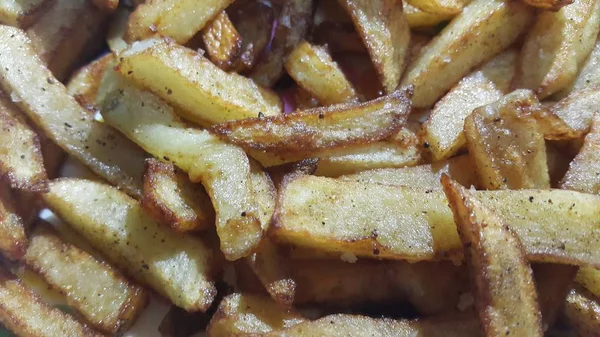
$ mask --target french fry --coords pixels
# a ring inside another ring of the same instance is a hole
[[[212,279],[216,270],[217,258],[208,245],[192,237],[179,235],[159,224],[144,212],[140,204],[122,192],[111,186],[96,182],[74,179],[61,179],[50,182],[50,191],[42,196],[50,208],[108,258],[113,263],[140,282],[148,285],[160,294],[167,297],[175,304],[189,311],[206,311],[217,293]],[[87,207],[93,204],[94,208]]]
[[[270,52],[257,62],[249,74],[250,78],[260,85],[267,87],[271,87],[284,73],[284,60],[292,51],[305,37],[308,31],[312,15],[313,5],[313,0],[292,0],[282,2],[282,7],[279,12],[277,18],[278,25],[275,30],[275,34],[271,46]]]
[[[436,13],[432,13],[426,12],[418,8],[403,0],[403,10],[409,27],[413,28],[417,28],[434,27],[442,22],[451,20],[455,15],[453,14]]]
[[[132,324],[146,304],[147,294],[144,289],[126,280],[122,275],[107,264],[96,259],[84,251],[63,241],[51,231],[45,223],[39,223],[32,233],[27,250],[23,260],[26,265],[44,278],[46,282],[66,296],[68,304],[73,307],[92,325],[101,331],[112,334],[125,331]]]
[[[424,126],[424,134],[434,161],[450,158],[460,150],[466,143],[463,131],[465,118],[476,108],[492,103],[508,92],[515,68],[517,56],[517,51],[510,49],[497,56],[477,70],[464,78],[442,98],[434,106]]]
[[[580,269],[576,276],[576,281],[583,287],[595,296],[600,298],[600,272],[596,269],[587,267],[585,268],[580,268]]]
[[[410,31],[402,10],[402,4],[393,0],[378,1],[358,0],[340,0],[339,2],[351,16],[356,29],[362,38],[384,88],[387,93],[393,93],[399,85],[401,75],[406,66],[407,55],[410,39]]]
[[[6,97],[0,93],[0,139],[0,177],[9,183],[12,188],[33,191],[44,190],[47,179],[47,175],[45,170],[39,137],[32,131],[26,123],[17,107]]]
[[[561,127],[555,128],[561,131],[566,128],[566,132],[559,132],[558,135],[550,134],[550,136],[556,139],[571,139],[582,136],[589,131],[594,114],[599,111],[597,106],[600,102],[600,84],[587,87],[578,91],[573,92],[563,99],[550,107],[551,115],[547,117],[552,119],[559,117],[557,122]]]
[[[199,2],[192,0],[186,0],[182,1],[172,0],[152,0],[139,5],[132,14],[129,21],[129,25],[125,37],[126,41],[130,43],[138,40],[142,40],[151,37],[156,33],[173,39],[178,43],[183,44],[188,41],[208,23],[211,19],[215,17],[230,4],[234,1],[232,0],[210,0]]]
[[[260,113],[266,116],[280,115],[281,109],[281,101],[274,93],[255,84],[251,80],[234,73],[227,74],[196,52],[164,39],[153,39],[134,44],[121,54],[121,60],[118,67],[120,73],[178,108],[183,117],[197,123],[208,126],[233,120],[255,117]]]
[[[413,103],[416,108],[424,108],[432,105],[475,66],[488,60],[514,42],[521,33],[528,25],[532,16],[531,9],[520,2],[500,0],[474,0],[444,28],[442,32],[429,43],[424,53],[408,67],[407,72],[403,80],[402,85],[414,84],[415,88]],[[444,73],[443,79],[436,74]]]
[[[0,252],[6,257],[12,260],[18,260],[24,255],[28,244],[28,240],[25,234],[25,227],[22,219],[17,212],[15,201],[21,201],[14,198],[9,187],[3,183],[0,183]]]
[[[570,93],[579,91],[589,87],[597,87],[600,83],[600,39],[596,41],[594,48],[588,57],[581,69],[574,82],[566,88],[551,97],[561,99],[569,95]]]
[[[225,11],[223,11],[210,21],[201,33],[205,48],[209,59],[221,69],[227,71],[232,67],[234,62],[237,58],[242,46],[242,39]]]
[[[461,246],[452,216],[442,192],[434,189],[366,184],[320,177],[299,175],[287,178],[280,190],[278,204],[269,234],[275,242],[317,249],[332,252],[349,252],[358,256],[394,259],[427,260],[434,256],[445,257],[460,257]],[[479,191],[474,194],[486,207],[492,209],[516,232],[524,246],[528,260],[536,262],[547,262],[585,266],[597,266],[600,261],[600,253],[592,248],[600,238],[594,229],[597,225],[600,197],[593,195],[561,190],[505,190],[501,191]]]
[[[328,105],[342,103],[357,100],[357,95],[352,85],[346,78],[336,62],[332,58],[327,49],[323,47],[313,45],[305,41],[299,44],[289,55],[285,63],[285,68],[298,84],[302,88],[309,92],[318,99],[321,104]]]
[[[29,40],[23,31],[7,26],[0,26],[0,84],[3,91],[8,92],[15,96],[16,103],[35,125],[69,154],[75,157],[105,179],[123,189],[132,196],[140,197],[142,188],[143,164],[145,153],[134,144],[106,125],[98,122],[76,102],[74,98],[68,95],[64,86],[58,82],[40,60],[31,46]],[[31,74],[31,76],[22,76],[22,74]]]
[[[451,15],[455,15],[461,12],[464,5],[464,2],[460,0],[406,0],[407,3],[416,7],[425,12],[431,13]]]
[[[546,10],[558,11],[559,10],[564,6],[572,4],[575,0],[522,0],[526,3],[531,6],[539,8]]]
[[[600,194],[600,114],[596,114],[593,118],[591,130],[584,139],[584,144],[579,153],[570,164],[569,169],[561,182],[561,188],[565,189],[578,191],[586,193]]]
[[[52,337],[56,336],[91,337],[98,337],[103,336],[80,323],[70,315],[63,312],[60,309],[51,307],[45,303],[30,289],[24,286],[21,281],[16,278],[3,269],[0,272],[0,322],[9,329],[20,336],[27,337]]]
[[[576,288],[571,290],[567,298],[564,309],[564,313],[568,321],[579,336],[586,337],[592,337],[596,336],[600,328],[600,304],[598,298],[589,294],[584,290]]]
[[[32,24],[36,20],[46,7],[53,2],[50,0],[33,0],[29,1],[13,0],[8,0],[0,2],[0,24],[15,26],[22,28],[26,28]]]
[[[541,316],[531,269],[520,241],[509,225],[483,204],[470,192],[444,174],[442,184],[451,207],[462,243],[470,251],[469,261],[475,281],[476,295],[476,304],[482,325],[488,336],[496,336],[512,334],[519,336],[543,336]]]
[[[565,88],[574,81],[583,63],[592,51],[600,29],[600,2],[595,0],[578,0],[556,12],[545,11],[540,13],[525,39],[520,56],[519,65],[514,84],[515,88],[527,88],[535,91],[539,98],[543,99]]]
[[[268,117],[261,117],[231,122],[213,127],[212,131],[228,141],[250,150],[261,151],[278,155],[291,155],[300,159],[314,157],[319,151],[340,148],[350,145],[369,143],[387,138],[399,130],[406,120],[409,110],[410,89],[406,90],[399,90],[387,96],[368,102],[359,104],[349,103],[307,110],[291,114]]]
[[[96,100],[102,77],[106,69],[112,65],[115,59],[114,54],[110,53],[92,62],[79,70],[72,76],[67,85],[67,93],[75,98],[80,105],[93,112]]]

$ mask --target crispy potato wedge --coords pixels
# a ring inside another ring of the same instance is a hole
[[[248,75],[253,80],[260,85],[270,87],[278,81],[284,73],[284,60],[303,39],[309,30],[313,11],[313,0],[293,0],[291,1],[282,1],[282,6],[277,16],[277,24],[269,52],[260,59]]]
[[[410,110],[410,90],[401,90],[372,101],[358,104],[354,103],[347,103],[302,111],[291,114],[268,117],[260,117],[231,122],[215,126],[210,130],[228,141],[247,149],[261,151],[278,155],[292,155],[296,158],[303,159],[313,157],[320,151],[345,147],[349,145],[369,143],[384,139],[392,135],[400,129],[405,122]]]
[[[226,12],[223,11],[210,21],[201,33],[208,57],[211,61],[224,71],[229,71],[241,50],[242,44],[242,38],[237,31]]]
[[[139,5],[132,14],[129,21],[129,25],[125,37],[126,41],[130,43],[138,40],[142,40],[148,38],[156,33],[173,39],[178,43],[183,44],[189,40],[232,2],[234,0],[207,0],[200,2],[192,0],[176,1],[178,0],[151,0]]]
[[[434,189],[441,189],[440,179],[443,174],[447,174],[454,180],[466,187],[479,186],[475,164],[472,158],[468,155],[463,155],[446,160],[412,167],[379,169],[363,171],[358,173],[340,176],[339,179],[364,183],[372,183],[388,185],[396,185],[427,188]]]
[[[144,212],[140,204],[115,188],[101,183],[76,179],[63,179],[50,182],[50,191],[42,196],[50,208],[108,258],[113,263],[140,282],[148,285],[160,294],[167,297],[175,304],[189,311],[206,311],[216,295],[216,288],[211,279],[216,271],[217,258],[208,245],[193,237],[180,235],[159,224]],[[93,204],[94,208],[87,207]]]
[[[517,90],[505,96],[501,99],[491,104],[476,109],[465,120],[464,131],[468,149],[475,162],[480,180],[483,187],[490,190],[504,189],[550,188],[550,179],[548,171],[545,143],[543,136],[535,120],[528,114],[529,104],[536,96],[529,90]]]
[[[103,261],[99,261],[84,251],[72,245],[61,240],[46,224],[40,223],[36,227],[31,235],[27,251],[23,259],[28,268],[32,269],[53,287],[65,295],[68,304],[73,307],[93,326],[103,332],[112,334],[125,331],[135,320],[147,302],[147,293],[139,286],[132,283]]]
[[[532,16],[531,9],[519,2],[502,0],[475,0],[465,7],[462,13],[457,15],[443,31],[430,42],[423,53],[408,68],[407,73],[402,82],[403,85],[413,84],[415,88],[413,103],[415,107],[424,108],[432,105],[448,90],[454,85],[474,67],[488,60],[514,42],[521,33],[528,25]],[[443,73],[443,77],[436,75]]]
[[[594,48],[585,62],[575,80],[571,85],[551,97],[561,99],[569,95],[570,93],[579,91],[591,87],[596,87],[600,85],[600,39],[596,41]]]
[[[131,15],[131,10],[125,7],[121,7],[112,15],[107,34],[106,39],[107,45],[108,43],[109,50],[115,54],[119,54],[120,52],[124,50],[128,47],[128,43],[126,42],[124,37],[127,29],[130,13]]]
[[[575,79],[583,63],[592,51],[600,29],[600,2],[595,0],[579,0],[555,12],[546,11],[539,14],[534,25],[529,31],[522,48],[519,63],[514,85],[515,88],[527,88],[535,91],[539,98],[543,99],[569,86]]]
[[[95,5],[99,8],[109,12],[112,12],[116,10],[119,4],[119,0],[93,0],[94,5]]]
[[[566,265],[548,264],[545,263],[541,264],[532,264],[532,271],[533,269],[535,283],[537,290],[540,309],[542,316],[542,321],[544,329],[554,326],[556,320],[564,306],[567,296],[573,285],[574,278],[577,273],[578,267]]]
[[[567,298],[564,309],[564,313],[570,325],[574,328],[578,336],[585,337],[593,337],[597,336],[600,329],[600,304],[598,298],[589,294],[584,290],[576,288],[571,290]]]
[[[508,92],[515,68],[517,56],[516,50],[510,49],[497,56],[477,70],[468,75],[464,78],[442,98],[434,106],[424,126],[424,137],[428,144],[433,160],[437,161],[449,158],[458,152],[466,143],[463,131],[465,118],[476,108],[495,102]]]
[[[178,108],[183,117],[197,123],[208,126],[219,123],[256,116],[261,113],[265,116],[279,115],[281,111],[281,102],[278,96],[269,90],[259,87],[249,79],[234,73],[227,74],[196,52],[164,39],[153,39],[133,45],[121,54],[121,61],[118,66],[119,71],[125,76]]]
[[[576,281],[583,287],[595,296],[600,298],[600,271],[593,268],[585,267],[580,269],[576,276]]]
[[[488,336],[496,336],[513,334],[517,336],[543,336],[541,315],[531,268],[525,258],[526,254],[518,237],[506,223],[482,203],[468,190],[444,175],[441,181],[450,204],[462,243],[469,251],[469,261],[474,278],[476,292],[475,301],[483,327]]]
[[[461,244],[447,202],[441,191],[433,189],[360,183],[320,177],[299,175],[287,178],[280,190],[277,208],[269,234],[277,242],[329,251],[349,252],[358,256],[416,260],[430,259],[432,255],[443,257],[460,255]],[[598,226],[600,197],[572,191],[558,190],[511,190],[507,191],[479,191],[474,194],[486,206],[494,210],[516,232],[524,246],[529,260],[537,262],[549,262],[584,266],[589,265],[598,266],[600,262],[600,252],[592,248],[600,239],[600,234],[594,229]],[[407,233],[403,237],[398,232]]]
[[[52,0],[5,0],[0,3],[0,24],[15,26],[22,28],[26,28],[36,20],[46,7],[52,3]]]
[[[39,137],[31,129],[27,124],[18,108],[6,97],[0,94],[0,177],[9,183],[12,188],[33,191],[44,190],[47,179],[47,175],[45,170]]]
[[[464,6],[465,2],[461,0],[406,0],[406,2],[412,5],[425,12],[438,14],[455,15],[461,12]]]
[[[564,6],[572,4],[575,0],[522,0],[528,5],[546,10],[558,11],[559,10]]]
[[[454,14],[432,13],[426,12],[414,6],[403,0],[403,11],[407,22],[410,28],[423,28],[434,27],[443,22],[451,20],[455,16]]]
[[[337,63],[333,59],[325,47],[313,45],[304,41],[293,50],[288,57],[285,63],[285,67],[288,72],[296,82],[301,87],[318,99],[321,104],[328,105],[348,102],[357,100],[357,94],[351,83],[347,79]]]
[[[561,188],[570,190],[574,190],[586,193],[600,194],[600,114],[595,114],[593,118],[591,130],[584,139],[584,144],[579,153],[570,164],[569,169],[561,182]]]
[[[207,330],[207,337],[220,337],[239,336],[254,333],[262,333],[287,328],[306,321],[301,315],[292,309],[280,307],[276,302],[266,296],[243,293],[235,293],[225,297],[219,306],[218,310],[212,318]]]
[[[141,201],[143,207],[160,222],[181,233],[199,231],[212,227],[215,220],[215,212],[209,197],[201,184],[193,184],[183,172],[177,171],[173,164],[164,163],[154,159],[146,159],[146,171],[144,175],[144,195]]]
[[[43,337],[66,336],[98,337],[103,336],[82,324],[68,314],[61,311],[60,309],[51,307],[45,303],[30,289],[24,286],[22,282],[4,270],[0,270],[0,322],[9,329],[20,336],[27,337]]]
[[[110,53],[94,61],[83,67],[73,74],[67,85],[67,93],[72,96],[78,101],[80,105],[93,112],[96,100],[102,77],[106,69],[114,63],[115,58],[114,54]]]
[[[67,92],[65,87],[57,81],[36,55],[25,33],[15,28],[0,25],[0,84],[3,91],[9,92],[18,100],[17,104],[33,123],[70,155],[74,156],[106,180],[118,186],[131,195],[137,197],[141,196],[142,185],[144,152],[127,139],[111,128],[94,120],[93,116],[84,110]],[[21,76],[26,73],[31,76]]]
[[[558,125],[554,129],[558,130],[557,135],[551,133],[547,135],[555,139],[571,139],[581,137],[588,132],[591,125],[594,114],[599,111],[598,106],[600,103],[600,84],[587,87],[578,91],[573,92],[563,99],[550,107],[551,115],[546,117]],[[558,121],[555,121],[555,117],[558,117]]]
[[[136,88],[131,85],[116,72],[112,72],[113,80],[106,79],[106,83],[113,81],[114,90],[104,98],[102,114],[106,122],[119,130],[157,158],[166,162],[171,162],[188,173],[192,182],[202,182],[215,208],[217,232],[221,241],[221,248],[227,259],[234,260],[247,256],[258,246],[263,232],[261,227],[259,211],[252,184],[249,159],[241,148],[224,142],[217,137],[204,130],[188,129],[174,113],[172,108],[155,95]]]
[[[365,0],[339,0],[339,2],[351,16],[356,29],[362,38],[384,88],[387,93],[395,92],[400,83],[400,78],[406,66],[407,57],[410,39],[410,30],[404,16],[401,2],[393,0],[371,1]]]
[[[28,240],[25,234],[25,228],[23,221],[16,208],[15,201],[20,201],[15,199],[9,187],[3,183],[0,183],[0,252],[6,257],[12,260],[18,260],[24,255],[28,244]]]

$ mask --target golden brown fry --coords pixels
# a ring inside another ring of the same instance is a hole
[[[592,121],[592,126],[590,131],[585,138],[584,144],[579,153],[571,163],[569,169],[561,182],[561,188],[565,189],[574,190],[586,193],[600,194],[600,114],[595,114]]]
[[[57,336],[88,337],[99,337],[103,336],[84,325],[80,323],[73,317],[57,308],[53,308],[44,302],[30,289],[24,286],[22,282],[11,275],[3,268],[0,272],[0,322],[9,329],[20,336],[25,337],[53,337]]]
[[[144,194],[141,202],[143,207],[160,222],[181,233],[195,231],[201,231],[214,226],[215,213],[210,199],[202,185],[191,183],[188,177],[181,172],[178,172],[172,164],[163,163],[155,159],[146,159],[146,171],[144,175]]]
[[[83,67],[73,74],[67,85],[67,93],[72,96],[78,101],[80,105],[93,112],[96,104],[97,104],[96,99],[103,74],[108,67],[112,66],[115,59],[114,54],[110,53],[98,59]]]
[[[597,297],[591,295],[584,290],[576,287],[570,291],[565,304],[564,311],[567,320],[571,325],[579,336],[584,337],[597,337],[600,330],[600,303]]]
[[[402,5],[399,1],[393,0],[372,1],[366,0],[339,0],[339,2],[351,16],[355,26],[362,38],[384,88],[387,93],[391,93],[396,90],[400,82],[400,77],[406,66],[407,57],[410,38],[410,31],[402,10]]]
[[[116,10],[119,4],[119,0],[93,0],[94,5],[98,7],[100,9],[110,12],[112,12]]]
[[[357,100],[357,95],[351,83],[348,81],[336,62],[332,58],[328,51],[325,47],[317,46],[311,44],[305,41],[298,45],[289,55],[285,63],[286,70],[302,88],[309,92],[318,99],[321,104],[328,105],[342,103]]]
[[[225,73],[205,58],[196,52],[174,43],[165,39],[152,39],[135,44],[122,53],[118,69],[121,74],[170,103],[179,108],[178,112],[185,118],[197,123],[208,126],[218,123],[258,116],[261,112],[265,116],[279,115],[281,111],[281,102],[278,96],[269,90],[262,88],[243,76],[233,73]]]
[[[473,109],[492,103],[508,92],[515,68],[517,56],[516,50],[509,49],[496,57],[463,79],[442,98],[434,106],[424,126],[425,137],[434,161],[450,158],[460,150],[466,143],[463,131],[465,117],[470,115]]]
[[[464,1],[460,0],[406,0],[407,3],[414,6],[423,11],[429,13],[441,14],[450,15],[455,15],[461,12],[464,6]]]
[[[410,65],[402,82],[403,85],[413,84],[415,88],[413,103],[415,107],[424,108],[432,105],[475,66],[488,60],[513,43],[520,34],[528,25],[532,16],[531,8],[519,2],[507,0],[474,0],[458,15],[451,22],[440,34],[431,41],[417,60]],[[438,74],[445,74],[441,78]]]
[[[209,59],[221,69],[227,71],[232,67],[234,62],[237,58],[242,46],[242,38],[237,31],[226,12],[223,11],[210,21],[201,33],[205,48]]]
[[[455,16],[454,14],[432,13],[426,12],[410,4],[404,0],[402,0],[403,4],[403,10],[409,27],[414,28],[419,28],[434,27],[441,23],[445,21],[449,21]]]
[[[31,25],[48,6],[52,4],[52,0],[5,0],[0,3],[0,24],[10,25],[22,28],[26,28]]]
[[[373,142],[386,138],[398,131],[405,122],[410,110],[410,90],[399,90],[391,94],[369,102],[359,104],[349,103],[307,110],[290,114],[270,117],[261,117],[230,122],[213,127],[212,131],[227,140],[244,148],[279,155],[297,156],[301,159],[313,157],[320,151]]]
[[[230,4],[234,1],[232,0],[204,0],[200,2],[193,0],[151,0],[139,5],[132,14],[129,20],[129,25],[125,37],[126,41],[130,43],[138,40],[142,40],[150,37],[156,33],[173,39],[178,43],[183,44],[189,40],[207,24],[211,19],[215,17]]]
[[[308,31],[312,15],[313,0],[291,0],[289,1],[284,1],[278,15],[277,20],[278,24],[275,30],[275,34],[271,44],[270,51],[259,60],[248,76],[257,83],[266,87],[270,87],[277,82],[284,73],[284,60],[292,51],[305,37]]]
[[[5,256],[12,260],[18,260],[24,255],[28,244],[28,240],[25,234],[24,224],[15,207],[15,201],[21,201],[19,200],[15,200],[9,187],[3,183],[0,182],[0,252]]]
[[[523,1],[529,5],[535,7],[540,8],[546,10],[558,11],[559,10],[564,6],[572,4],[575,0],[521,0]]]
[[[537,17],[535,25],[530,29],[522,48],[514,88],[527,88],[535,91],[541,100],[565,88],[574,81],[583,63],[592,51],[600,29],[600,2],[596,0],[579,0],[555,12],[546,11],[540,13]]]
[[[594,114],[599,111],[598,106],[600,103],[600,84],[587,87],[573,92],[563,99],[550,107],[551,115],[546,117],[559,125],[553,131],[559,130],[558,134],[551,133],[545,136],[551,139],[571,139],[583,136],[584,134],[588,132],[591,125]],[[554,119],[558,116],[558,120]]]
[[[66,296],[67,303],[74,308],[92,325],[103,332],[113,334],[127,330],[135,320],[146,304],[147,294],[144,289],[130,282],[117,271],[104,262],[99,261],[84,251],[63,241],[51,231],[49,225],[40,222],[34,230],[30,238],[30,242],[23,260],[26,265],[44,278],[46,282]]]
[[[482,203],[470,192],[444,174],[442,184],[451,207],[462,243],[470,252],[470,262],[475,281],[476,294],[475,301],[482,324],[488,336],[512,335],[521,336],[543,336],[541,316],[531,269],[519,238],[506,223]]]

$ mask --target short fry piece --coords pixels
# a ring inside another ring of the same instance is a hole
[[[96,182],[77,179],[62,179],[50,182],[50,191],[42,196],[47,205],[113,263],[140,282],[148,285],[160,294],[167,297],[175,304],[189,311],[204,311],[208,309],[216,294],[216,288],[211,279],[216,271],[216,257],[208,245],[197,239],[189,236],[182,236],[159,224],[144,212],[140,204],[122,192],[111,186]],[[89,208],[93,203],[94,209]]]
[[[535,7],[547,10],[558,11],[563,7],[571,4],[575,1],[573,0],[521,0],[523,1],[529,5]]]
[[[476,304],[482,324],[488,336],[498,336],[512,334],[518,336],[543,336],[540,313],[535,286],[530,265],[526,260],[522,245],[517,236],[497,215],[476,199],[474,195],[447,176],[442,176],[442,184],[452,209],[462,243],[470,250],[470,265],[475,278]]]
[[[409,67],[402,84],[407,85],[412,84],[416,87],[413,102],[415,107],[423,108],[431,106],[448,90],[474,67],[488,60],[514,42],[514,41],[528,25],[532,16],[531,8],[517,1],[497,0],[474,0],[444,28],[442,32],[429,43],[425,50]],[[437,75],[443,73],[443,78]]]
[[[281,102],[275,93],[258,86],[251,80],[234,73],[225,73],[205,58],[196,52],[174,43],[165,39],[153,39],[134,44],[121,54],[121,61],[118,66],[120,73],[168,102],[181,109],[179,113],[185,118],[197,123],[207,126],[218,123],[258,116],[259,112],[266,116],[280,115],[281,110]]]
[[[44,8],[52,2],[51,0],[29,0],[25,1],[21,0],[5,0],[0,3],[0,24],[10,25],[22,28],[26,28],[33,23],[42,12]]]
[[[257,251],[247,258],[247,262],[269,294],[279,305],[290,306],[294,301],[296,288],[296,284],[287,261],[278,250],[278,247],[272,243],[269,239],[264,239]]]
[[[579,153],[570,164],[569,169],[561,182],[561,188],[565,189],[574,190],[586,193],[600,194],[600,114],[596,114],[593,118],[591,130],[584,139],[584,144]]]
[[[572,289],[567,298],[564,309],[564,313],[567,319],[579,336],[584,337],[594,337],[598,335],[598,331],[600,331],[600,303],[597,297],[590,295],[587,291],[577,288]]]
[[[459,0],[406,0],[406,2],[424,11],[429,13],[444,14],[450,15],[457,14],[461,12],[464,5],[465,1]]]
[[[288,72],[300,86],[318,99],[321,104],[328,105],[352,101],[357,99],[357,95],[352,85],[347,79],[337,63],[333,60],[325,47],[313,45],[307,42],[301,42],[292,52],[288,57],[285,66]]]
[[[410,30],[403,13],[401,1],[391,0],[372,1],[366,0],[339,0],[339,2],[351,16],[356,29],[362,37],[385,91],[391,93],[396,90],[400,82],[400,77],[406,66],[410,36]]]
[[[23,260],[28,267],[43,277],[46,282],[66,296],[68,304],[76,308],[90,324],[104,332],[112,334],[124,331],[133,323],[146,304],[147,294],[140,286],[132,283],[107,264],[96,259],[84,251],[62,240],[52,232],[46,224],[40,222],[31,234],[30,242]]]
[[[242,39],[225,11],[221,11],[201,32],[204,44],[210,60],[223,70],[227,71],[231,68],[241,49],[242,45]]]
[[[553,96],[561,99],[573,92],[579,91],[591,87],[596,87],[600,85],[600,38],[596,42],[593,50],[588,57],[581,69],[575,81],[568,87]]]
[[[403,4],[403,10],[409,27],[414,28],[434,27],[442,22],[451,20],[455,15],[451,14],[433,13],[426,12],[410,4],[404,0],[402,0]]]
[[[67,85],[67,93],[75,98],[79,103],[81,105],[91,111],[95,109],[97,96],[102,77],[105,71],[108,67],[112,66],[115,58],[113,54],[107,54],[78,70],[71,78]]]
[[[18,260],[24,255],[28,244],[28,240],[25,234],[24,224],[21,218],[18,214],[15,208],[15,201],[8,186],[0,182],[0,252],[5,256],[12,260]]]

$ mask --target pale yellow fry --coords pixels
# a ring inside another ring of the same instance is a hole
[[[28,241],[25,231],[24,224],[21,218],[17,212],[16,205],[15,198],[9,187],[0,181],[0,252],[6,257],[12,260],[18,260],[24,255],[27,247]]]
[[[564,307],[564,313],[568,321],[580,337],[596,337],[598,332],[600,329],[600,303],[597,297],[591,295],[584,290],[573,288],[567,297]]]
[[[457,14],[461,12],[464,6],[464,2],[460,0],[406,0],[406,2],[416,7],[425,12],[439,14],[453,15]]]
[[[455,16],[454,14],[450,14],[432,13],[426,12],[414,6],[403,0],[403,10],[409,27],[414,28],[430,27],[434,27],[442,22],[451,20]]]
[[[201,33],[205,48],[209,58],[212,62],[225,71],[229,70],[237,59],[242,46],[242,38],[237,31],[226,12],[223,11],[210,21]]]
[[[582,67],[575,81],[569,86],[556,94],[551,98],[563,98],[572,92],[576,92],[589,87],[600,85],[600,39],[596,41],[595,46]]]
[[[600,84],[585,86],[580,90],[572,92],[566,97],[557,103],[550,106],[551,115],[546,119],[551,120],[552,117],[557,117],[560,119],[556,122],[560,125],[559,131],[565,127],[568,135],[567,139],[580,137],[589,131],[594,114],[600,111]],[[557,139],[561,139],[559,136]]]
[[[561,188],[565,189],[574,190],[586,193],[600,194],[600,112],[593,117],[592,126],[590,131],[585,138],[584,143],[579,153],[570,164],[569,169],[561,182]]]
[[[580,268],[580,269],[576,276],[576,281],[595,296],[600,298],[600,270],[588,267],[584,268]]]

